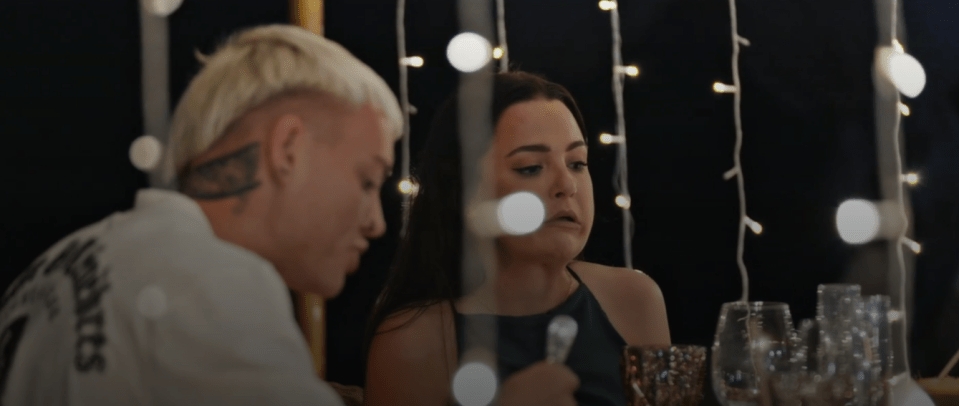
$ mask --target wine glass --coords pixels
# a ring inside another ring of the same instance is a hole
[[[776,302],[746,302],[741,301],[722,304],[712,352],[711,373],[714,392],[721,404],[728,406],[768,405],[773,403],[771,387],[768,381],[771,374],[790,370],[793,366],[792,353],[796,337],[788,304]]]
[[[651,345],[647,346],[625,346],[622,361],[625,388],[628,406],[694,406],[699,404],[703,397],[703,388],[705,372],[706,347],[691,345]]]

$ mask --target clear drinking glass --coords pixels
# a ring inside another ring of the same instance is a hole
[[[850,284],[823,284],[818,287],[817,321],[820,328],[818,359],[819,368],[818,373],[827,390],[820,388],[820,392],[851,406],[863,406],[871,404],[872,388],[877,382],[878,378],[873,367],[875,357],[868,332],[868,325],[865,320],[860,285]]]
[[[831,365],[820,361],[831,359],[823,354],[824,350],[821,346],[823,334],[821,318],[805,319],[799,323],[798,338],[794,347],[792,362],[792,366],[789,370],[779,371],[770,374],[773,397],[772,405],[777,406],[843,405],[848,406],[851,400],[851,386],[845,381],[825,372]]]
[[[705,372],[706,347],[691,345],[673,345],[671,346],[625,346],[622,361],[625,388],[628,406],[696,406],[702,401]]]
[[[889,387],[884,383],[892,377],[892,370],[893,360],[891,343],[890,339],[891,333],[888,314],[891,307],[890,297],[885,295],[875,295],[864,297],[863,316],[870,343],[870,351],[874,361],[872,367],[873,382],[871,383],[870,398],[870,404],[884,404],[889,394]]]
[[[798,325],[799,345],[796,349],[800,363],[799,368],[802,370],[813,373],[818,371],[818,358],[820,327],[817,319],[802,319]]]
[[[824,321],[830,323],[847,323],[851,320],[857,318],[857,313],[860,309],[861,297],[861,286],[854,284],[822,284],[818,286],[817,293],[818,298],[817,305],[817,317],[820,321]]]
[[[745,406],[774,404],[769,379],[771,374],[791,370],[793,366],[792,353],[795,345],[796,337],[788,304],[775,302],[730,302],[722,305],[712,350],[711,375],[715,394],[723,406]]]

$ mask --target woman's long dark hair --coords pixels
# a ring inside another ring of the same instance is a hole
[[[461,264],[464,225],[460,151],[457,123],[457,104],[455,95],[445,102],[435,117],[413,173],[420,190],[411,205],[406,235],[402,239],[390,274],[387,278],[386,285],[373,310],[367,332],[366,352],[379,327],[388,316],[403,310],[412,309],[418,311],[417,316],[429,306],[445,301],[451,302],[463,296]],[[492,118],[495,124],[506,109],[515,104],[536,99],[557,100],[562,102],[573,115],[582,133],[586,134],[583,118],[569,91],[560,85],[533,74],[521,72],[496,73],[493,82]]]

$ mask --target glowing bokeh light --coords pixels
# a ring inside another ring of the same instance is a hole
[[[612,10],[616,8],[617,8],[617,3],[616,1],[608,0],[603,0],[599,2],[599,7],[601,10],[608,11]]]
[[[504,197],[500,201],[497,206],[497,218],[500,227],[506,234],[515,235],[524,235],[534,232],[539,229],[545,219],[545,207],[543,203],[536,194],[528,192],[517,192]]]
[[[419,185],[409,179],[404,179],[399,182],[398,187],[399,191],[404,194],[416,194],[419,189]]]
[[[452,389],[454,397],[462,406],[485,406],[490,404],[494,398],[496,394],[498,384],[495,374],[491,368],[483,363],[475,362],[471,362],[461,366],[454,376],[452,384]]]
[[[842,239],[848,243],[853,244],[863,244],[874,239],[879,232],[880,220],[880,213],[876,205],[871,202],[860,199],[852,199],[844,202],[840,205],[837,211],[836,220],[837,228]]]
[[[470,32],[465,32],[457,35],[449,42],[446,53],[451,65],[458,70],[462,72],[468,73],[477,71],[485,66],[492,58],[492,48],[489,42],[482,36],[478,34]]]
[[[906,96],[912,98],[917,97],[922,91],[926,83],[926,75],[924,69],[919,61],[909,54],[898,51],[891,47],[886,47],[879,51],[879,67],[883,75],[890,80],[901,93]]]
[[[158,139],[150,135],[144,135],[137,138],[131,145],[129,151],[129,158],[132,164],[138,169],[142,171],[151,171],[156,168],[162,154],[162,145]]]

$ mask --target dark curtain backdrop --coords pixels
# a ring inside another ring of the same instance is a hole
[[[795,320],[813,316],[816,285],[863,276],[882,280],[884,269],[864,259],[884,245],[849,246],[840,240],[834,226],[835,210],[844,199],[878,197],[870,67],[876,32],[872,0],[783,2],[739,1],[740,33],[753,43],[742,51],[744,142],[743,159],[749,215],[766,226],[762,236],[746,235],[746,261],[751,273],[750,299],[789,302]],[[127,147],[142,131],[137,1],[5,0],[0,3],[0,37],[3,72],[0,78],[0,133],[7,142],[2,150],[5,220],[0,228],[3,287],[45,248],[69,232],[131,205],[134,191],[146,185],[146,178],[128,163]],[[731,82],[728,2],[720,0],[621,1],[624,60],[641,66],[642,77],[627,80],[625,95],[631,188],[636,228],[633,250],[635,266],[657,279],[665,295],[674,342],[710,345],[720,304],[741,296],[735,254],[738,203],[734,181],[722,181],[722,173],[731,168],[734,134],[731,96],[711,92],[713,81]],[[924,375],[935,374],[959,345],[955,280],[959,265],[959,82],[959,10],[954,0],[905,0],[906,48],[925,65],[929,83],[920,98],[906,100],[913,112],[905,121],[907,168],[920,172],[923,183],[909,192],[914,204],[916,237],[924,246],[918,259],[913,370]],[[614,150],[597,143],[597,134],[614,130],[609,16],[590,0],[507,0],[510,57],[515,68],[537,72],[570,88],[586,118],[598,218],[585,255],[593,261],[622,266],[621,218],[613,202]],[[361,345],[366,331],[366,318],[389,269],[399,227],[399,195],[388,185],[382,193],[390,232],[374,244],[341,296],[329,303],[329,380],[362,385]],[[287,0],[188,0],[171,18],[171,93],[175,102],[199,67],[193,51],[208,52],[229,33],[239,28],[288,20]],[[417,152],[436,107],[455,87],[457,76],[445,60],[445,45],[457,31],[454,4],[451,0],[408,0],[407,50],[426,59],[424,68],[410,70],[411,101],[420,112],[412,118],[412,150]],[[396,89],[395,2],[383,0],[327,0],[325,33],[370,65]]]

